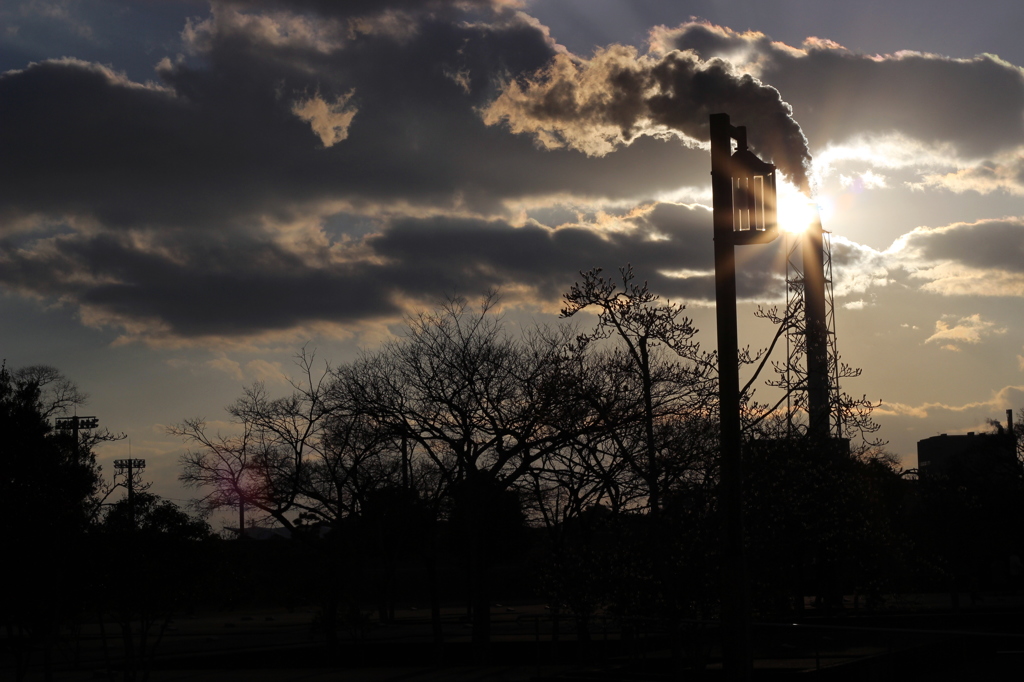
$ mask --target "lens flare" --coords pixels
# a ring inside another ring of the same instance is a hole
[[[823,194],[814,197],[813,201],[816,205],[818,213],[823,223],[830,223],[833,215],[837,210],[836,201],[834,197]]]

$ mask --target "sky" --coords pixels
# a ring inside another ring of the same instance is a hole
[[[831,237],[837,346],[844,361],[864,371],[842,390],[881,402],[875,413],[888,449],[913,468],[919,438],[981,430],[1024,404],[1024,213],[1024,5],[1017,0],[819,2],[815,0],[350,0],[212,0],[6,0],[0,5],[0,354],[12,368],[42,363],[58,367],[92,397],[81,412],[129,438],[99,449],[106,473],[117,456],[145,457],[153,491],[179,501],[190,496],[175,482],[184,445],[165,433],[168,426],[196,416],[227,430],[225,408],[254,380],[283,396],[303,347],[335,366],[401,332],[402,318],[451,295],[474,297],[498,288],[510,327],[555,322],[561,294],[586,270],[628,265],[660,295],[685,304],[707,349],[715,348],[708,114],[724,112],[749,130],[751,148],[779,168],[781,219],[792,222],[807,201],[797,189],[807,187]],[[779,244],[740,249],[740,343],[764,346],[772,330],[753,311],[785,300]]]

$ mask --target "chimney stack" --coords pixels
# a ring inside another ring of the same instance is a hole
[[[802,233],[803,249],[804,302],[809,433],[820,439],[828,438],[830,430],[828,330],[824,261],[823,231],[820,217]]]

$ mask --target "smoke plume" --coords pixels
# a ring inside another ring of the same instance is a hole
[[[689,143],[709,141],[709,114],[728,113],[734,125],[747,125],[749,145],[776,164],[779,170],[806,193],[810,158],[807,141],[778,90],[747,74],[737,74],[727,62],[717,59],[703,61],[692,52],[673,50],[661,56],[639,55],[633,47],[614,45],[598,52],[588,61],[562,53],[530,78],[508,83],[498,97],[482,112],[487,124],[505,123],[513,132],[534,134],[539,144],[547,148],[571,147],[592,156],[601,156],[644,135],[660,137],[681,137]]]

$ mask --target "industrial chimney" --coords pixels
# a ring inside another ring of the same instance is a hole
[[[823,229],[819,218],[802,233],[803,246],[802,254],[804,281],[804,300],[806,355],[807,404],[810,435],[823,440],[829,436],[830,428],[829,381],[829,337],[826,310],[826,281],[824,263]]]
[[[838,410],[840,365],[836,345],[832,288],[830,240],[818,217],[803,232],[786,234],[787,274],[787,313],[794,324],[787,337],[787,356],[785,376],[778,385],[789,392],[788,411],[792,417],[801,407],[808,413],[808,434],[822,442],[827,438],[843,440],[842,413]]]

